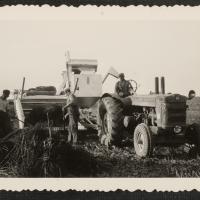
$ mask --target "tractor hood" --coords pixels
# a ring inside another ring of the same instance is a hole
[[[187,99],[185,96],[178,94],[170,94],[166,95],[158,95],[156,99],[162,102],[169,103],[173,103],[171,102],[175,103],[177,102],[181,103],[185,103]]]
[[[187,98],[185,96],[178,94],[154,94],[152,95],[135,95],[124,98],[122,99],[121,97],[120,99],[125,106],[131,105],[136,106],[153,107],[155,107],[158,102],[169,103],[186,103]]]

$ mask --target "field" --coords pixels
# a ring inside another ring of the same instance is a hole
[[[11,152],[9,157],[5,163],[1,162],[0,176],[3,177],[200,177],[200,172],[199,168],[200,162],[199,158],[191,159],[186,145],[175,149],[161,147],[155,149],[154,154],[152,158],[140,159],[135,155],[131,140],[129,141],[122,147],[118,147],[112,146],[108,148],[100,144],[95,132],[83,131],[79,131],[79,144],[73,147],[65,142],[59,143],[54,142],[54,144],[51,148],[51,154],[48,159],[47,150],[45,156],[41,156],[38,152],[33,155],[34,144],[31,148],[32,143],[27,141],[32,141],[30,134],[26,139],[23,135],[23,145],[21,141],[17,146],[17,151]],[[37,147],[36,149],[41,149]]]
[[[108,148],[99,144],[97,137],[96,140],[91,141],[85,141],[83,148],[93,156],[99,166],[98,171],[95,176],[100,177],[200,177],[200,172],[199,168],[200,160],[196,158],[192,160],[190,155],[186,146],[182,146],[178,148],[172,149],[165,147],[159,147],[155,149],[154,154],[152,158],[141,159],[136,156],[131,141],[128,142],[124,147],[120,148],[112,146],[111,148]]]

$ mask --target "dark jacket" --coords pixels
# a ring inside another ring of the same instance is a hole
[[[131,93],[130,91],[133,89],[129,81],[125,80],[121,81],[118,81],[115,86],[115,93],[117,93],[120,97],[124,97],[123,98],[128,96],[132,94]]]

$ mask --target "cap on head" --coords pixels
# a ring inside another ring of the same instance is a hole
[[[190,90],[188,95],[189,99],[191,99],[195,97],[196,95],[195,91],[194,90]]]
[[[119,76],[119,78],[124,77],[124,73],[120,73]]]
[[[125,77],[124,73],[121,73],[117,76],[120,78],[124,78]]]
[[[3,95],[8,96],[10,95],[10,91],[6,89],[4,90],[3,91]]]
[[[194,90],[190,90],[189,93],[189,95],[195,94],[195,91]]]

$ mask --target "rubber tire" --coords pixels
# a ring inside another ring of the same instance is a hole
[[[195,123],[195,124],[192,125],[195,135],[194,133],[195,138],[194,136],[193,140],[195,141],[195,147],[197,155],[200,156],[200,125]]]
[[[108,146],[111,144],[120,146],[121,143],[123,135],[123,131],[124,127],[123,122],[124,117],[123,112],[123,103],[118,100],[114,98],[110,97],[105,97],[101,99],[99,103],[99,116],[101,123],[101,127],[99,137],[101,144]],[[106,131],[105,115],[107,115],[107,118],[109,118],[109,122],[107,124],[109,123],[109,127]]]
[[[136,155],[140,157],[141,158],[150,157],[152,156],[153,148],[153,143],[152,136],[151,132],[146,124],[142,123],[137,125],[134,131],[134,139],[133,137],[134,143],[134,147]],[[142,133],[143,137],[143,147],[141,148],[140,149],[138,141],[139,142],[138,138],[139,134],[141,135]]]

